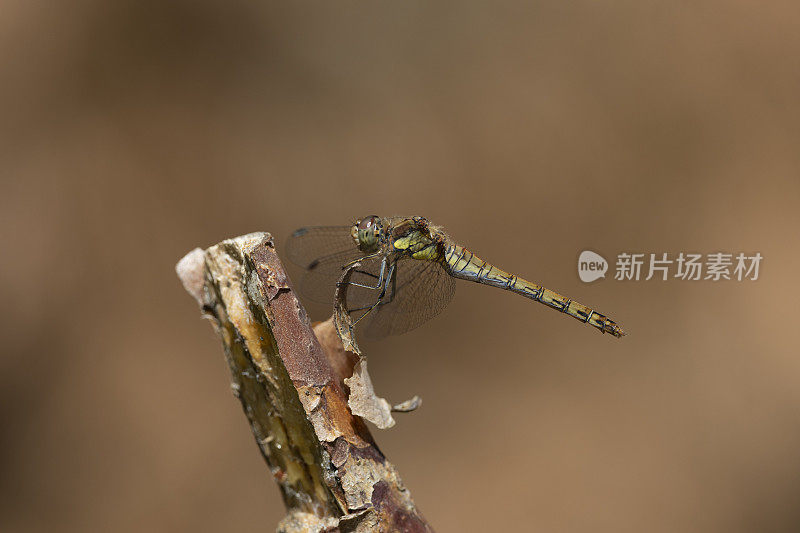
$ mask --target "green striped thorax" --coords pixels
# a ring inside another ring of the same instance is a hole
[[[425,229],[412,229],[402,236],[395,238],[393,242],[394,248],[399,251],[404,251],[414,259],[421,260],[436,261],[441,258],[441,252],[436,240],[433,239],[429,231]]]
[[[373,215],[361,219],[351,228],[351,234],[360,251],[366,254],[378,253],[384,245],[389,244],[389,252],[398,252],[403,255],[419,260],[437,261],[442,258],[442,237],[429,224],[427,220],[421,217],[406,218],[402,217],[390,217],[386,219]]]

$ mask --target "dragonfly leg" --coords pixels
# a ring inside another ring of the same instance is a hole
[[[390,266],[386,282],[383,287],[374,304],[367,308],[364,312],[352,325],[354,326],[377,307],[381,304],[390,282],[396,278],[395,273],[395,262]],[[385,267],[385,263],[383,264],[381,274],[381,280],[383,280],[383,271]],[[392,299],[394,296],[394,289],[392,292]],[[357,311],[356,309],[349,312]]]
[[[369,285],[353,282],[346,283],[351,286],[355,286],[369,289],[373,290],[377,290],[381,288],[384,284],[384,276],[386,269],[387,259],[384,255],[381,264],[380,276],[375,286]],[[373,274],[365,273],[373,277],[377,277]],[[366,273],[358,270],[354,272]]]
[[[392,268],[391,273],[387,282],[387,287],[390,282],[391,284],[391,291],[387,299],[383,300],[379,305],[384,305],[392,302],[396,294],[396,283],[397,273],[396,269]]]
[[[389,304],[393,301],[396,294],[396,270],[392,269],[393,274],[394,275],[390,274],[391,278],[387,279],[387,288],[391,283],[391,289],[387,296],[381,299],[377,303],[378,307]],[[375,305],[369,305],[362,307],[350,309],[349,308],[348,313],[352,313],[369,309],[375,307]]]
[[[342,270],[346,270],[349,267],[354,264],[362,261],[366,259],[370,259],[374,257],[376,257],[382,254],[383,252],[381,251],[377,251],[379,252],[376,252],[349,262],[342,267]]]
[[[361,270],[356,269],[352,272],[356,273],[371,277],[379,280],[379,276],[374,274],[373,273]]]

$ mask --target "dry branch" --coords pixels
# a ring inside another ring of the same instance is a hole
[[[359,361],[357,355],[344,350],[331,320],[320,324],[313,330],[305,311],[298,301],[278,259],[270,234],[255,233],[222,242],[204,251],[196,248],[179,262],[177,271],[186,289],[198,302],[204,315],[211,319],[221,339],[232,377],[232,389],[241,402],[261,452],[282,492],[288,515],[278,525],[278,532],[370,532],[385,531],[424,532],[432,530],[419,513],[394,468],[381,453],[361,418],[352,414],[348,404],[349,389],[344,382]]]

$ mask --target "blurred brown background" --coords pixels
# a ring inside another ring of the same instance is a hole
[[[230,389],[219,342],[173,273],[174,264],[187,250],[251,231],[270,230],[281,243],[299,225],[348,223],[362,214],[422,214],[445,226],[454,238],[502,267],[575,298],[618,320],[631,335],[619,341],[509,293],[462,282],[452,307],[434,321],[408,335],[365,345],[378,391],[396,402],[420,393],[425,405],[375,437],[402,475],[423,513],[439,531],[654,532],[800,531],[800,362],[797,351],[798,201],[800,197],[800,20],[795,2],[615,2],[460,3],[376,2],[120,1],[80,0],[69,3],[3,1],[0,22],[0,123],[2,354],[0,358],[0,530],[5,531],[271,531],[283,514],[283,505]],[[758,282],[618,281],[579,282],[576,258],[582,249],[594,249],[613,261],[618,252],[761,252],[765,257]]]

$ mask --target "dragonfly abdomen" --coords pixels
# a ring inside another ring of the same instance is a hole
[[[602,331],[610,333],[618,337],[624,335],[623,331],[614,321],[586,306],[563,296],[553,291],[504,271],[476,256],[470,251],[459,245],[450,245],[445,248],[443,260],[445,266],[453,277],[467,280],[511,291],[560,311],[576,319],[589,324]]]

